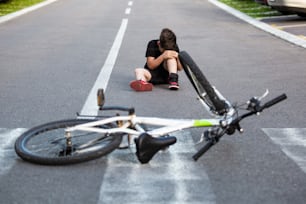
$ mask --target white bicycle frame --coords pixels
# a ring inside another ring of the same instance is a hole
[[[151,135],[155,137],[166,135],[172,132],[178,131],[189,128],[196,127],[205,127],[220,126],[220,120],[216,119],[171,119],[151,117],[138,117],[135,115],[130,115],[128,116],[117,116],[101,120],[86,123],[72,127],[66,129],[66,132],[72,132],[77,130],[91,132],[104,133],[124,133],[132,135],[139,136],[141,133],[146,132]],[[123,123],[120,127],[116,128],[105,129],[95,126],[101,126],[110,123],[114,122],[118,122]],[[141,124],[151,125],[156,126],[163,126],[152,130],[146,131],[142,128]],[[168,123],[170,125],[164,125]],[[134,127],[133,129],[128,127]]]
[[[173,132],[180,131],[184,129],[192,128],[197,127],[211,127],[222,126],[224,127],[228,124],[233,120],[233,116],[235,112],[234,108],[231,107],[229,102],[221,95],[219,91],[215,89],[215,90],[219,97],[225,101],[229,106],[228,112],[223,116],[218,116],[212,113],[206,103],[200,98],[199,99],[201,103],[216,119],[172,119],[152,117],[139,117],[134,114],[126,116],[116,116],[105,119],[100,120],[86,123],[67,128],[66,131],[67,134],[77,130],[90,132],[94,132],[106,134],[117,133],[123,133],[131,135],[138,136],[143,133],[146,132],[154,137],[158,137],[166,135]],[[115,128],[101,128],[102,124],[103,125],[116,122],[120,123],[119,127]],[[144,130],[141,124],[156,126],[162,126],[148,131]]]

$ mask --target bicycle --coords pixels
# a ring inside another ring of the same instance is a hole
[[[179,52],[179,58],[186,74],[196,91],[199,100],[204,107],[212,116],[212,118],[204,119],[175,119],[152,117],[142,117],[136,116],[134,108],[104,106],[105,99],[103,90],[98,90],[97,96],[99,109],[104,113],[108,111],[127,112],[125,116],[118,113],[110,116],[82,116],[83,120],[78,118],[51,122],[30,129],[24,133],[16,140],[15,147],[15,151],[23,160],[38,164],[49,165],[60,165],[77,163],[95,159],[108,154],[119,147],[123,137],[128,137],[128,147],[130,147],[132,136],[136,145],[136,154],[139,161],[144,164],[149,162],[157,152],[175,143],[177,139],[173,136],[169,136],[170,133],[190,128],[206,128],[201,138],[205,141],[205,145],[192,157],[196,162],[205,152],[219,141],[223,135],[233,135],[237,129],[241,134],[243,130],[240,126],[240,121],[249,116],[260,113],[265,109],[270,107],[286,99],[286,94],[283,94],[261,105],[262,99],[267,96],[268,90],[260,97],[253,97],[245,103],[238,105],[234,105],[227,100],[217,89],[210,84],[197,65],[186,51]],[[153,129],[147,129],[147,125],[153,126]],[[238,113],[240,110],[244,110],[243,114]]]

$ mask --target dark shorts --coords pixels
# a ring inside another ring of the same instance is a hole
[[[153,84],[168,84],[169,80],[168,77],[169,79],[169,73],[166,69],[162,68],[157,68],[159,69],[151,70],[147,70],[151,73],[152,77],[150,81],[149,82]]]

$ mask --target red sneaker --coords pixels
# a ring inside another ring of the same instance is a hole
[[[130,86],[133,90],[138,91],[152,91],[153,87],[153,85],[152,84],[142,80],[135,80],[130,82]]]

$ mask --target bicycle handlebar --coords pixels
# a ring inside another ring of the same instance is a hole
[[[268,108],[286,99],[287,98],[286,94],[283,94],[265,103],[262,107],[263,107],[262,110],[266,108]]]
[[[241,120],[245,118],[254,114],[256,114],[263,111],[263,110],[272,106],[286,99],[287,98],[286,94],[281,94],[283,95],[278,96],[267,102],[264,105],[260,106],[260,105],[254,109],[238,117],[234,120],[231,123],[227,128],[233,128],[237,129],[241,131],[241,129],[239,123]],[[203,147],[199,149],[197,153],[193,155],[193,159],[196,161],[207,151],[215,144],[219,141],[219,139],[227,132],[225,131],[224,131],[219,134],[215,135],[214,139],[213,140],[209,140]],[[232,131],[231,135],[233,133]]]
[[[211,141],[207,142],[201,149],[200,147],[200,151],[199,149],[196,154],[194,154],[192,158],[196,161],[207,151],[214,145],[213,141]]]

